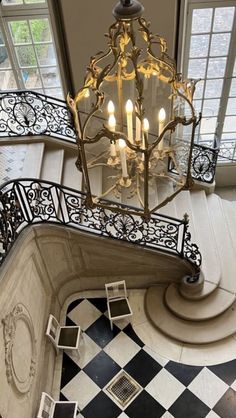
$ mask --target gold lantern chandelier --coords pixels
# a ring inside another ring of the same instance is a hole
[[[150,25],[142,16],[144,8],[137,0],[120,0],[113,11],[116,21],[111,26],[106,36],[108,40],[108,52],[100,52],[91,58],[83,86],[73,98],[68,95],[68,105],[72,113],[77,134],[78,157],[76,165],[83,173],[87,207],[99,206],[120,212],[140,215],[148,219],[152,213],[167,203],[182,190],[191,187],[191,158],[195,129],[199,122],[192,103],[196,80],[182,80],[181,74],[177,73],[175,62],[168,56],[166,41],[161,37],[151,32]],[[121,203],[131,203],[127,207],[117,204]]]

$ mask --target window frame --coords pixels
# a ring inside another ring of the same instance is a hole
[[[17,85],[17,90],[31,90],[25,87],[22,78],[20,65],[18,63],[14,45],[11,39],[10,29],[8,25],[9,21],[25,20],[37,18],[46,18],[48,19],[52,36],[52,43],[54,46],[56,62],[54,67],[57,67],[61,85],[60,87],[65,98],[68,91],[68,84],[71,84],[67,77],[64,64],[66,60],[62,52],[59,38],[58,27],[55,16],[53,3],[52,0],[46,0],[45,3],[37,3],[18,5],[6,5],[0,4],[0,27],[1,27],[4,40],[8,53]],[[42,83],[42,87],[31,89],[34,90],[49,90],[54,87],[44,87]],[[38,59],[36,54],[37,68],[43,68],[38,66]]]
[[[235,8],[228,53],[227,56],[224,77],[218,77],[219,79],[223,79],[222,91],[220,97],[219,110],[217,116],[217,123],[215,131],[211,133],[214,137],[214,140],[211,146],[218,146],[228,140],[222,138],[223,132],[225,135],[224,126],[228,101],[231,97],[229,95],[233,78],[236,78],[233,74],[234,66],[236,62],[236,44],[234,40],[236,36],[236,3],[232,0],[183,0],[181,3],[180,18],[181,32],[179,42],[178,65],[178,71],[183,73],[184,78],[187,78],[187,75],[190,57],[190,47],[193,10],[198,9],[235,7]],[[207,57],[207,66],[209,58],[216,58],[210,56],[210,52],[211,40],[213,32],[211,27]],[[207,77],[207,67],[203,79],[205,84],[204,89],[206,88],[206,80],[210,80],[213,78]],[[203,108],[204,102],[208,99],[204,95],[204,90],[201,100]],[[200,143],[205,141],[199,141],[200,132],[197,139]],[[218,33],[224,33],[229,31],[223,31]],[[212,26],[213,24],[213,18],[212,20]]]

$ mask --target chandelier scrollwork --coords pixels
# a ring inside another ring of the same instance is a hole
[[[192,103],[196,84],[196,80],[182,80],[181,74],[177,73],[175,62],[168,55],[166,41],[162,37],[151,32],[149,23],[142,17],[143,7],[135,0],[124,0],[117,4],[113,11],[116,21],[111,26],[106,36],[108,40],[108,50],[93,56],[87,69],[84,85],[73,98],[68,95],[67,102],[74,119],[77,136],[78,153],[77,168],[83,172],[87,198],[87,205],[104,207],[103,198],[125,200],[130,199],[131,204],[140,208],[136,214],[135,208],[130,208],[129,212],[149,218],[150,214],[167,203],[184,188],[189,188],[192,183],[190,168],[195,129],[199,121]],[[180,164],[179,152],[183,147],[187,167]],[[102,184],[99,188],[90,177],[102,176]],[[164,190],[161,198],[157,188]],[[171,161],[172,171],[167,171]]]

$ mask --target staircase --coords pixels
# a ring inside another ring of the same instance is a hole
[[[190,230],[193,242],[197,243],[202,254],[202,276],[204,280],[203,286],[193,291],[194,285],[185,286],[177,283],[153,286],[148,289],[146,295],[146,311],[152,323],[167,335],[182,342],[198,344],[213,342],[224,338],[236,332],[236,281],[235,277],[236,269],[236,207],[234,203],[223,200],[215,194],[207,195],[204,190],[182,191],[176,198],[159,211],[163,214],[182,219],[183,214],[187,212],[190,218]],[[82,178],[81,174],[74,165],[76,157],[75,146],[71,144],[63,147],[48,141],[26,144],[26,152],[20,177],[37,178],[61,184],[81,191],[82,185]],[[102,177],[106,179],[106,174],[99,166],[94,172],[93,188],[98,193],[102,193]],[[157,198],[162,201],[165,188],[170,186],[163,183],[157,190]],[[136,204],[135,198],[131,200],[122,195],[121,203],[132,205]]]

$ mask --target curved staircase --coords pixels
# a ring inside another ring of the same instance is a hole
[[[201,277],[204,278],[203,286],[193,292],[194,285],[181,283],[174,283],[158,286],[153,286],[148,289],[146,296],[146,311],[152,323],[167,335],[182,342],[198,344],[213,342],[224,338],[236,332],[236,280],[235,276],[236,268],[236,207],[234,203],[224,201],[215,194],[207,195],[204,190],[182,191],[176,198],[158,211],[162,214],[182,219],[184,213],[188,213],[190,220],[190,230],[193,242],[197,243],[202,254],[202,268]],[[26,148],[25,156],[22,166],[21,177],[33,177],[58,183],[76,189],[81,189],[81,175],[74,166],[75,154],[75,144],[68,144],[63,147],[44,140],[33,144],[25,144]],[[102,189],[105,173],[99,169],[94,175],[94,187],[102,193]],[[122,196],[121,202],[131,205],[136,203]],[[157,198],[163,200],[163,187],[157,191]]]

